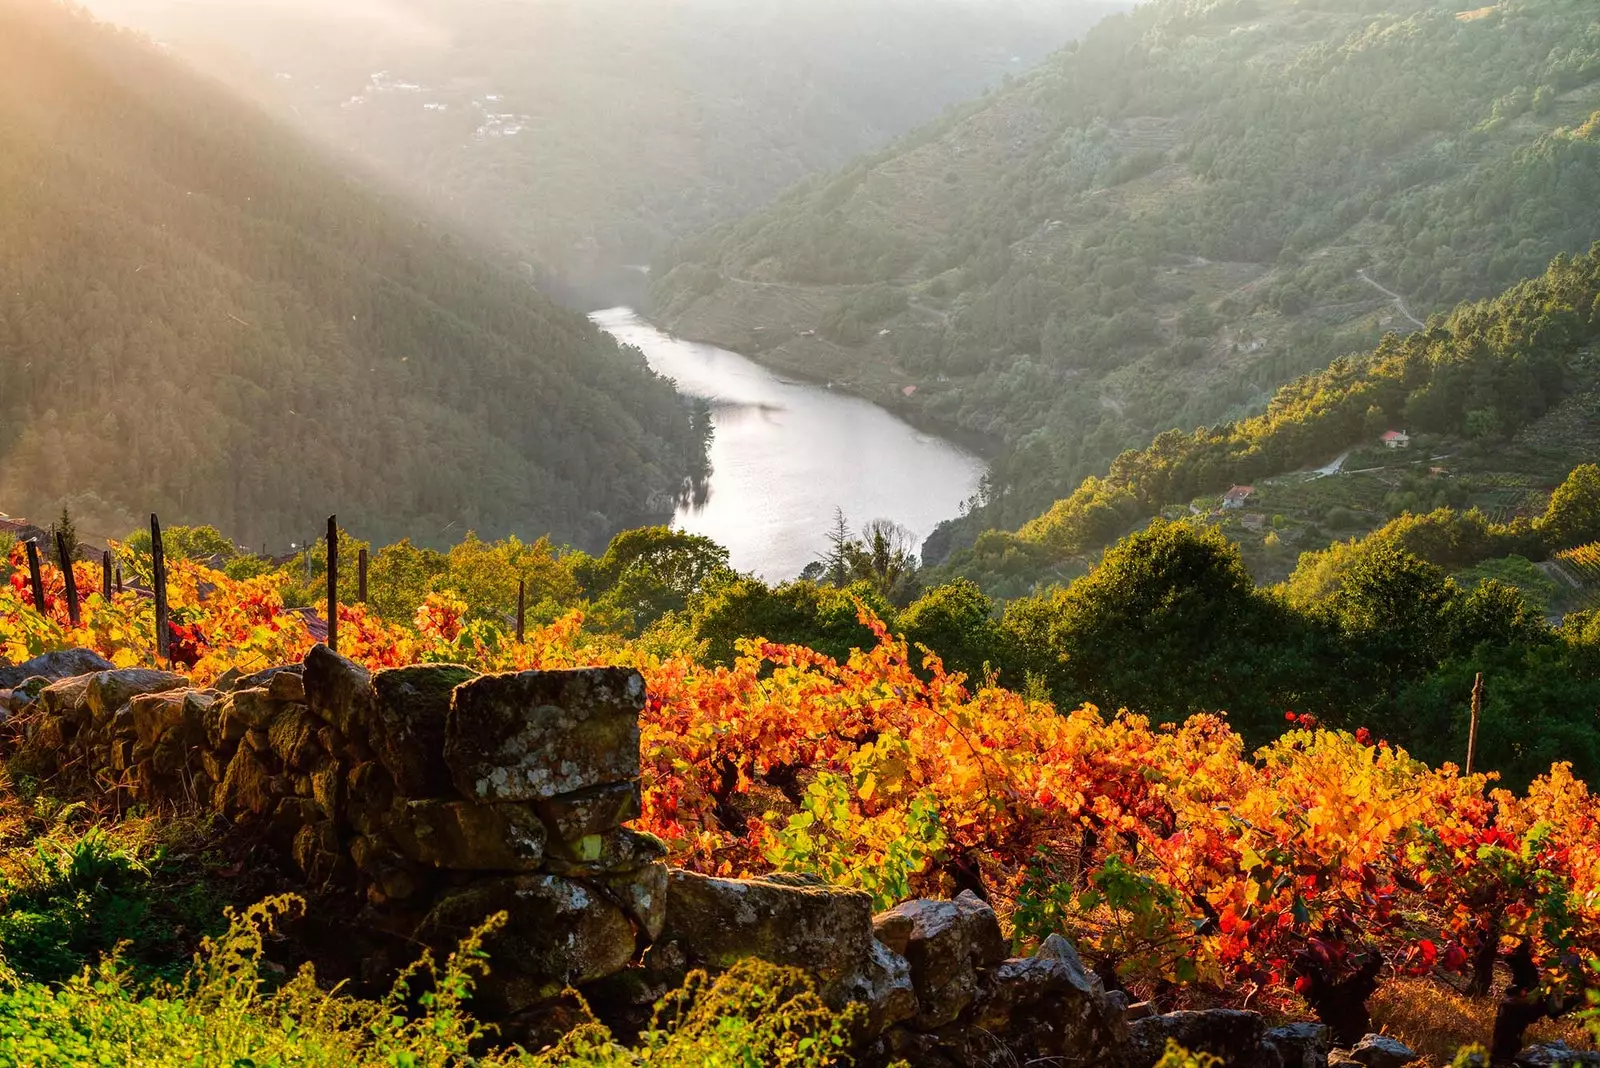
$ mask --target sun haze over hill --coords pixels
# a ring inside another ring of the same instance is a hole
[[[247,542],[284,545],[335,509],[374,530],[429,539],[442,529],[533,530],[588,545],[659,510],[700,462],[702,446],[680,397],[640,359],[440,227],[425,211],[355,181],[218,84],[190,74],[152,45],[52,3],[0,0],[0,394],[0,496],[10,509],[49,514],[66,497],[111,530],[144,512],[229,523]]]

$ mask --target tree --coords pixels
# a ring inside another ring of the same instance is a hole
[[[966,675],[971,685],[983,685],[988,669],[998,669],[1005,650],[1005,643],[991,602],[974,582],[963,579],[928,590],[899,616],[899,626],[908,642],[929,648],[940,656],[947,671],[958,671]]]
[[[621,613],[635,634],[670,612],[685,610],[691,597],[711,586],[737,577],[728,564],[728,551],[709,538],[659,526],[626,531],[616,535],[601,558],[577,557],[573,565],[574,576],[599,610]]]
[[[1553,494],[1538,527],[1552,550],[1570,548],[1600,540],[1600,465],[1589,463],[1575,468]]]
[[[369,563],[368,606],[382,618],[394,623],[410,622],[432,587],[435,578],[445,574],[449,567],[448,557],[436,551],[416,546],[407,538],[379,550]]]
[[[920,589],[919,567],[915,536],[906,528],[888,519],[876,519],[863,529],[860,541],[845,543],[844,552],[852,580],[868,582],[887,600],[898,607],[904,607],[914,600]]]
[[[829,549],[822,562],[822,574],[828,582],[837,587],[842,587],[848,583],[850,575],[849,558],[849,548],[855,543],[847,519],[841,507],[836,506],[832,524],[826,535]]]
[[[1021,668],[1047,680],[1059,706],[1069,708],[1088,701],[1109,709],[1126,708],[1171,720],[1192,712],[1230,710],[1244,725],[1265,730],[1283,711],[1273,698],[1285,653],[1295,648],[1295,627],[1270,599],[1258,595],[1236,547],[1217,530],[1158,520],[1109,549],[1098,566],[1063,591],[1009,607],[1002,626],[1018,648]]]
[[[67,508],[63,506],[59,517],[54,525],[53,532],[59,539],[69,560],[77,560],[79,549],[78,536],[72,519]]]
[[[691,602],[691,630],[695,639],[707,643],[705,656],[712,664],[731,665],[738,655],[737,646],[741,639],[763,639],[777,643],[803,645],[843,662],[853,650],[871,648],[877,642],[872,632],[860,623],[858,605],[865,605],[887,623],[894,624],[893,608],[868,584],[860,583],[841,588],[800,579],[771,588],[757,578],[745,576],[711,586]]]

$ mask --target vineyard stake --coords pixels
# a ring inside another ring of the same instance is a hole
[[[1476,753],[1478,730],[1484,695],[1484,684],[1482,672],[1477,672],[1472,693],[1468,746],[1465,771],[1469,776],[1472,772]]]
[[[124,591],[124,586],[121,566],[118,564],[116,568],[115,581],[115,591],[120,594]]]
[[[64,533],[58,530],[56,536],[58,560],[63,574],[69,621],[74,626],[80,625],[80,607],[73,561],[69,553]]]
[[[156,628],[157,658],[166,658],[170,664],[170,640],[168,614],[166,565],[161,528],[157,514],[151,513],[151,521],[153,588]]]
[[[368,596],[368,566],[369,560],[367,548],[361,548],[358,554],[358,586],[357,599],[358,603],[366,604]]]
[[[327,570],[327,599],[328,625],[327,646],[330,651],[337,652],[338,648],[338,558],[339,536],[336,515],[329,515],[326,540],[328,557]]]
[[[102,557],[102,596],[104,600],[110,601],[113,593],[113,570],[111,551],[105,550]]]
[[[42,583],[42,576],[36,539],[30,539],[26,544],[26,550],[30,572],[30,578],[35,609],[40,615],[45,615],[45,601]]]
[[[516,616],[516,640],[519,644],[523,642],[525,637],[525,617],[526,585],[525,580],[519,580],[519,585]]]

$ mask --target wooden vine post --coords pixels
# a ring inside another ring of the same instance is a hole
[[[45,615],[45,600],[42,582],[42,575],[37,543],[33,538],[26,543],[26,548],[34,606],[38,613]]]
[[[357,599],[358,603],[366,604],[368,595],[368,551],[365,547],[358,552],[358,584]]]
[[[338,560],[339,538],[336,514],[328,517],[326,541],[327,547],[327,648],[334,652],[338,652]]]
[[[519,644],[523,642],[525,637],[526,580],[519,580],[519,584],[516,614],[516,640]]]
[[[124,585],[121,567],[119,563],[116,568],[115,579],[115,592],[119,594],[124,592]]]
[[[170,642],[167,591],[167,579],[163,540],[158,515],[151,513],[151,543],[157,653],[159,658],[170,660]]]
[[[102,596],[104,600],[110,601],[113,594],[113,568],[111,551],[105,550],[102,557]]]
[[[1477,672],[1472,693],[1468,745],[1465,769],[1465,773],[1471,775],[1475,761],[1478,731],[1484,696],[1484,684],[1482,672]]]
[[[80,607],[75,572],[64,533],[58,530],[55,535],[59,565],[62,571],[70,623],[74,626],[80,625]]]

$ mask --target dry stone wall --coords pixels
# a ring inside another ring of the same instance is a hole
[[[969,891],[953,901],[912,901],[874,916],[870,896],[796,875],[737,881],[668,868],[662,843],[626,826],[640,811],[639,717],[645,702],[645,681],[633,670],[604,669],[483,676],[458,665],[422,665],[374,673],[318,645],[304,662],[198,689],[181,675],[151,670],[107,670],[77,655],[12,668],[0,693],[22,761],[63,788],[110,793],[154,805],[212,810],[283,858],[318,901],[350,901],[361,931],[382,934],[414,955],[419,943],[445,952],[493,913],[509,917],[487,944],[493,969],[475,1004],[510,1036],[531,1042],[552,1038],[573,1018],[564,990],[575,985],[605,1020],[625,1033],[646,1023],[651,1005],[695,968],[724,969],[749,956],[808,970],[831,1005],[866,1005],[857,1063],[929,1066],[1036,1063],[1149,1067],[1171,1037],[1227,1056],[1233,1068],[1307,1068],[1328,1063],[1328,1029],[1313,1024],[1269,1031],[1256,1013],[1155,1014],[1104,988],[1066,939],[1053,935],[1030,957],[1013,957],[994,912]],[[366,960],[380,984],[409,958]]]

